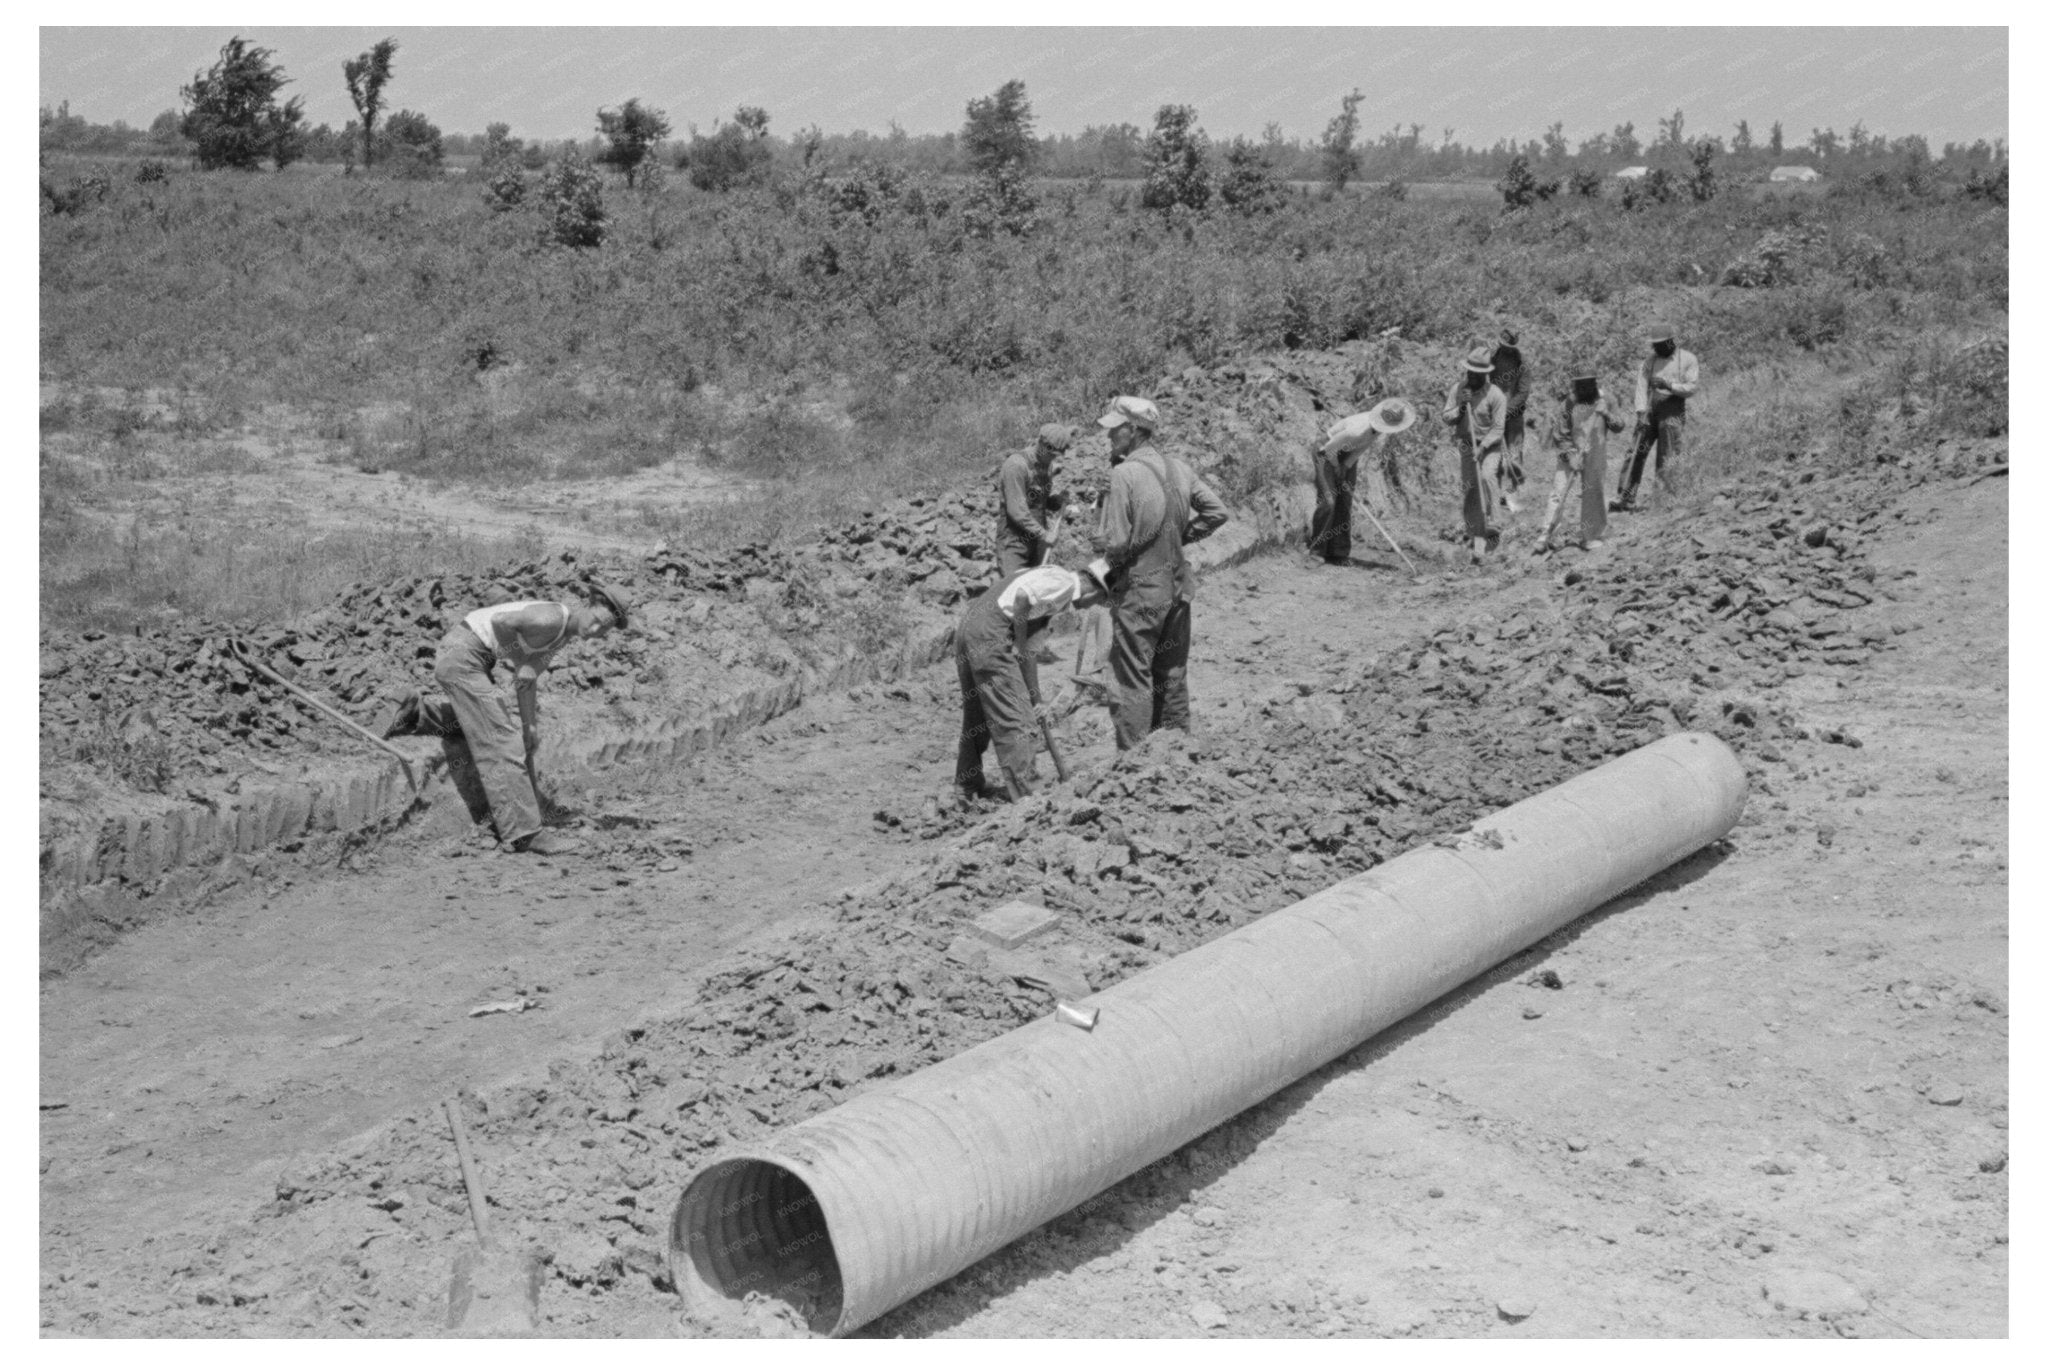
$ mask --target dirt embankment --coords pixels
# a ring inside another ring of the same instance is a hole
[[[961,912],[1024,894],[1069,916],[1054,951],[1098,987],[1674,728],[1712,728],[1743,754],[1759,800],[1862,737],[1782,699],[1812,677],[1852,677],[1913,622],[1894,614],[1895,586],[1869,562],[1870,538],[1905,486],[1954,473],[1953,451],[1904,465],[1836,477],[1794,467],[1719,499],[1686,535],[1576,562],[1526,604],[1363,657],[1340,657],[1254,701],[1238,724],[1124,757],[1071,786],[942,836],[923,870],[845,894],[830,928],[744,960],[709,980],[691,1009],[616,1036],[594,1063],[557,1065],[548,1081],[473,1096],[471,1117],[500,1170],[493,1191],[507,1221],[551,1252],[560,1332],[640,1330],[666,1310],[659,1246],[667,1210],[688,1166],[725,1145],[823,1108],[864,1086],[967,1047],[1045,1009],[1046,998],[955,944]],[[216,1240],[178,1270],[179,1294],[149,1321],[159,1331],[434,1331],[448,1250],[463,1235],[462,1202],[439,1126],[425,1117],[401,1120],[363,1149],[307,1163],[279,1182],[274,1220]],[[72,1322],[87,1301],[63,1285],[45,1287],[45,1317]]]

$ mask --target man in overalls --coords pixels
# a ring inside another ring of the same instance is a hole
[[[1137,746],[1156,728],[1189,728],[1186,672],[1191,644],[1192,571],[1182,547],[1209,535],[1229,520],[1227,510],[1185,461],[1160,451],[1150,443],[1160,421],[1157,406],[1141,397],[1118,396],[1097,423],[1109,433],[1111,470],[1094,537],[1100,559],[1090,568],[1100,573],[1111,591],[1112,716],[1119,750]]]
[[[592,580],[590,602],[508,601],[476,609],[443,638],[436,656],[435,675],[447,698],[422,700],[415,692],[406,698],[388,734],[462,735],[487,797],[503,850],[552,856],[574,850],[574,841],[543,828],[531,764],[539,742],[537,682],[561,647],[577,639],[596,639],[628,624],[629,604],[615,588]],[[512,667],[520,720],[516,728],[493,679],[494,666],[501,661]]]

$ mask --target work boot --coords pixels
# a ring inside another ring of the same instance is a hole
[[[402,698],[392,718],[382,731],[382,737],[387,739],[414,733],[418,724],[421,700],[418,691],[408,690]]]
[[[561,856],[575,852],[580,846],[576,841],[554,830],[541,830],[513,844],[513,851],[535,854],[545,857]]]

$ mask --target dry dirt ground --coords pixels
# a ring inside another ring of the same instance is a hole
[[[1780,698],[1863,743],[1805,747],[1756,788],[1735,835],[1077,1210],[871,1325],[865,1334],[927,1336],[1997,1336],[2007,1332],[2006,480],[1935,482],[1909,493],[1872,552],[1913,628],[1839,684],[1827,669],[1790,683]],[[876,809],[910,810],[950,778],[955,707],[950,663],[889,685],[816,700],[688,766],[614,773],[576,797],[611,822],[679,833],[690,849],[661,865],[503,858],[438,827],[403,832],[342,870],[271,861],[206,906],[144,926],[41,990],[40,1323],[49,1335],[388,1335],[435,1331],[445,1280],[352,1301],[308,1287],[323,1267],[244,1265],[245,1303],[195,1289],[194,1267],[227,1248],[284,1250],[256,1235],[284,1174],[318,1152],[355,1147],[458,1087],[484,1091],[590,1056],[627,1025],[672,1011],[732,952],[821,921],[835,891],[914,865],[929,847],[877,826]],[[1197,723],[1221,728],[1296,672],[1542,594],[1546,572],[1515,565],[1431,572],[1414,584],[1392,566],[1326,570],[1285,551],[1210,578],[1197,599]],[[545,1335],[664,1335],[682,1330],[658,1273],[598,1286],[550,1276],[541,1300]],[[1084,712],[1071,736],[1082,763],[1110,752],[1100,715]],[[665,1209],[691,1173],[675,1162],[646,1193]],[[380,1238],[414,1235],[380,1213],[358,1251],[367,1268]],[[470,1019],[474,1005],[524,998],[540,1008]],[[1611,553],[1668,528],[1636,518]]]

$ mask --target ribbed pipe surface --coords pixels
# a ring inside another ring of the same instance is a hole
[[[1715,737],[1691,733],[1667,737],[1480,821],[1452,847],[1429,844],[1086,998],[1101,1014],[1092,1032],[1043,1018],[739,1150],[696,1173],[671,1220],[670,1257],[676,1286],[691,1311],[758,1291],[791,1303],[817,1334],[845,1334],[1185,1144],[1437,998],[1725,834],[1741,812],[1747,785],[1737,758]]]

